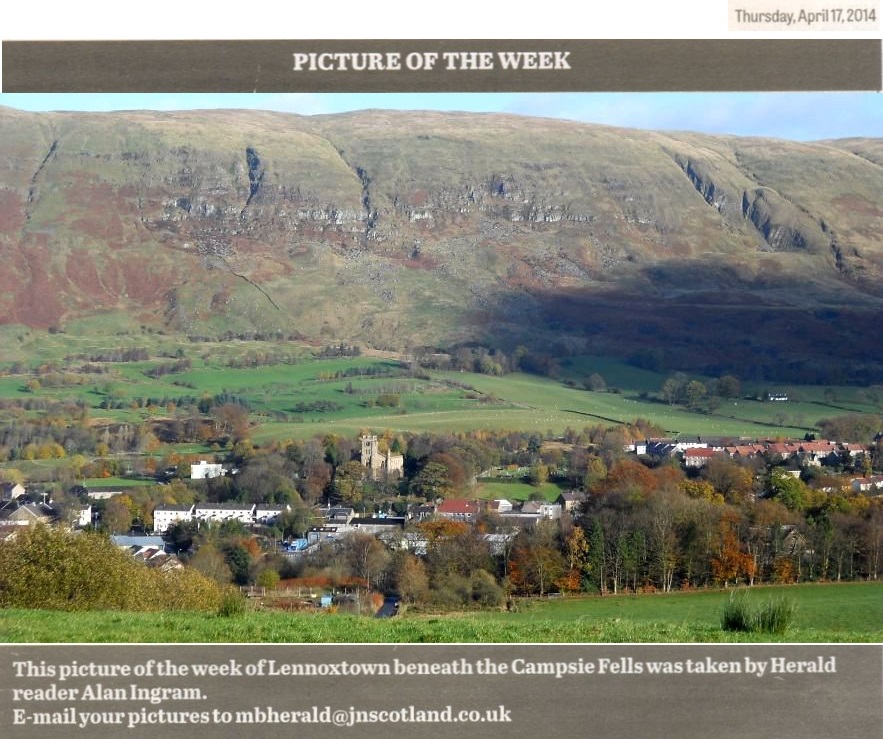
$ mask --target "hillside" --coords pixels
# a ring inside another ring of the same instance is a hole
[[[555,353],[571,351],[633,356],[657,367],[737,371],[745,377],[841,381],[883,381],[883,346],[876,340],[883,315],[883,141],[855,139],[814,143],[631,130],[517,116],[369,111],[317,118],[255,111],[219,111],[31,114],[0,108],[0,318],[4,323],[76,331],[86,317],[91,330],[161,330],[207,336],[284,333],[327,343],[345,341],[396,349],[478,342],[509,349],[522,342]]]

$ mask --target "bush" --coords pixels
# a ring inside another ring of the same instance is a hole
[[[160,609],[175,611],[212,611],[219,608],[222,598],[222,588],[216,581],[191,568],[187,567],[165,573],[152,570],[151,573],[158,577],[158,597],[156,601]]]
[[[732,631],[749,632],[753,630],[753,619],[751,606],[747,601],[747,594],[743,592],[737,593],[732,591],[722,610],[721,619],[721,628],[726,631]]]
[[[792,623],[796,614],[796,606],[794,602],[784,597],[770,599],[760,609],[756,615],[756,631],[772,634],[784,634]]]
[[[747,593],[743,592],[732,592],[722,610],[721,617],[721,628],[726,631],[775,634],[780,635],[784,634],[792,623],[796,614],[796,605],[789,599],[782,597],[769,599],[762,606],[754,606],[749,600]]]
[[[13,540],[0,544],[0,607],[53,609],[66,611],[107,610],[155,611],[160,610],[214,610],[220,601],[220,590],[216,584],[192,569],[172,570],[168,573],[146,567],[117,546],[106,536],[92,532],[73,533],[56,528],[39,525],[22,529]]]
[[[274,590],[277,588],[281,578],[279,572],[271,567],[268,566],[259,573],[256,579],[255,583],[257,586],[265,588],[269,590]]]
[[[496,580],[492,574],[485,570],[476,570],[472,573],[471,580],[472,591],[471,596],[473,602],[483,607],[500,607],[504,600],[504,593],[501,587],[497,584]]]
[[[236,591],[228,591],[223,596],[220,604],[218,608],[218,615],[222,617],[233,617],[241,615],[246,611],[246,598]]]

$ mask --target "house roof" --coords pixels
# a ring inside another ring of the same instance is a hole
[[[364,518],[354,518],[350,523],[351,526],[355,527],[363,525],[378,526],[387,526],[391,527],[396,526],[400,527],[404,526],[405,519],[401,517],[389,517],[385,518],[373,517],[366,517]]]
[[[129,548],[135,547],[138,549],[153,547],[162,549],[165,544],[163,537],[159,536],[116,535],[110,537],[118,547]]]
[[[710,448],[689,448],[684,451],[684,458],[708,458],[714,456],[717,452]]]
[[[438,505],[436,509],[437,513],[444,514],[477,514],[479,509],[477,502],[463,499],[447,499]]]
[[[8,501],[0,505],[0,520],[14,520],[23,521],[27,520],[40,521],[44,521],[57,515],[56,511],[46,506],[34,503],[27,503],[21,504],[16,501]]]
[[[240,503],[200,503],[196,505],[196,511],[215,510],[221,510],[243,512],[255,510],[255,504],[248,505],[244,505]]]
[[[423,504],[421,505],[417,505],[411,506],[411,510],[418,513],[431,513],[436,510],[436,506],[431,504]]]
[[[804,442],[800,444],[799,450],[806,453],[828,452],[834,449],[836,445],[832,442],[826,441],[813,441],[809,442]]]
[[[766,450],[775,454],[787,455],[792,453],[795,449],[794,444],[782,443],[769,443]]]
[[[536,513],[540,512],[545,505],[548,505],[542,501],[526,501],[522,506],[521,511],[524,513]]]

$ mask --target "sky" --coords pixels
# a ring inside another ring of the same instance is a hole
[[[67,110],[92,111],[130,110],[134,109],[177,110],[220,108],[242,108],[287,112],[305,115],[326,114],[370,108],[509,113],[646,129],[773,137],[802,141],[851,137],[883,137],[883,94],[877,93],[663,93],[423,93],[353,94],[344,93],[228,94],[0,94],[0,105],[31,111]]]

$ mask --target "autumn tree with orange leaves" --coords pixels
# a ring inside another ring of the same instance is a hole
[[[753,585],[756,566],[754,558],[748,552],[744,551],[741,543],[737,535],[737,527],[738,521],[735,515],[731,513],[725,513],[720,520],[718,531],[719,537],[718,551],[711,559],[711,566],[714,579],[725,587],[743,578],[747,581],[749,585]]]

